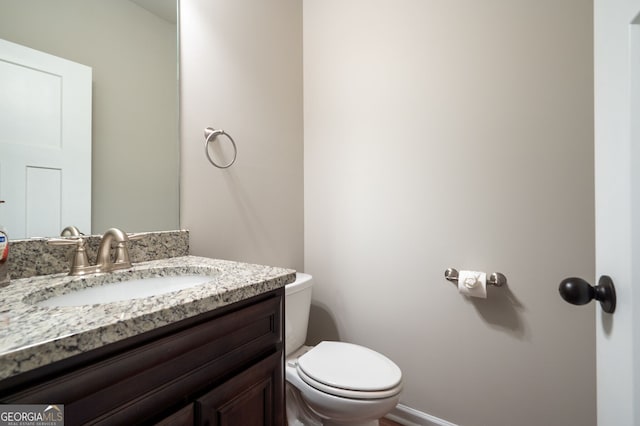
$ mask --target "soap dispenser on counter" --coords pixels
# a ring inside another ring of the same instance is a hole
[[[10,280],[9,271],[8,254],[9,256],[9,240],[6,232],[4,228],[0,224],[0,287],[3,287],[9,284]],[[4,201],[0,200],[0,203],[4,203]]]

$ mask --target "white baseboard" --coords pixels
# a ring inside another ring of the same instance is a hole
[[[398,404],[390,413],[385,416],[386,418],[406,426],[458,426],[453,423],[422,412],[401,404]]]

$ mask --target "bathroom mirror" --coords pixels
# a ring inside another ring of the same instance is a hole
[[[0,0],[0,38],[14,43],[92,67],[92,119],[91,202],[91,229],[80,229],[85,234],[99,234],[112,226],[131,232],[179,229],[178,69],[177,0]],[[26,235],[26,237],[48,237],[53,235]]]

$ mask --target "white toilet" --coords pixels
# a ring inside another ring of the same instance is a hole
[[[305,346],[311,298],[312,276],[298,272],[296,281],[285,287],[285,313],[286,371],[287,391],[286,400],[288,425],[308,426],[323,425],[378,425],[378,419],[390,412],[397,405],[402,387],[402,373],[398,366],[386,357],[372,350],[362,346],[340,342],[324,341],[313,347]]]

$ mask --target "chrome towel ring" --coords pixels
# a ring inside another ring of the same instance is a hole
[[[216,130],[211,127],[207,127],[204,131],[205,141],[204,147],[205,149],[205,153],[209,162],[213,165],[218,168],[223,169],[227,168],[234,164],[236,160],[237,156],[237,147],[232,137],[222,129]],[[228,164],[224,165],[220,165],[215,162],[210,156],[208,146],[210,142],[216,139],[220,135],[226,136],[232,144],[234,152],[232,160]]]

